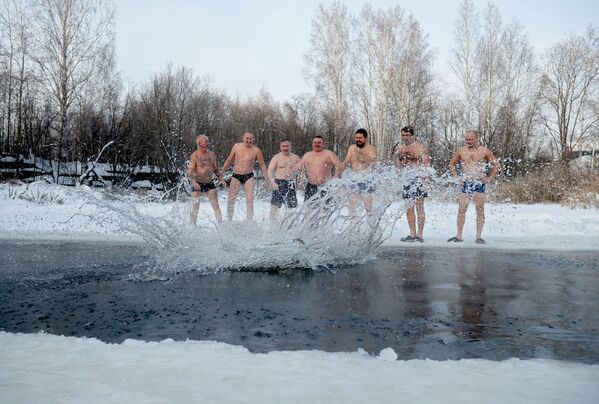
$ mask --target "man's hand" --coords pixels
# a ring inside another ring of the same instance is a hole
[[[220,177],[219,176],[218,181],[224,188],[228,188],[226,181],[222,178],[224,177]]]
[[[274,191],[278,191],[279,188],[277,182],[273,180],[271,183],[272,190]]]
[[[200,190],[200,186],[198,182],[194,180],[192,180],[192,188],[194,191],[198,191]]]

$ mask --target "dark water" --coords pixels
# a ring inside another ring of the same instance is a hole
[[[335,271],[226,272],[212,275],[180,274],[168,280],[138,281],[130,276],[145,272],[141,250],[137,246],[82,243],[42,243],[0,242],[0,330],[27,333],[43,331],[54,334],[95,337],[108,342],[121,342],[126,339],[161,340],[167,338],[213,340],[243,345],[253,351],[316,349],[328,351],[354,351],[359,347],[374,353],[391,346],[402,359],[424,358],[439,359],[481,358],[497,360],[509,358],[549,358],[599,364],[599,252],[507,251],[486,249],[404,248],[382,248],[376,261]]]

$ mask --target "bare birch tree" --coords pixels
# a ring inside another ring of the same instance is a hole
[[[70,134],[71,126],[69,120],[73,104],[80,95],[87,83],[97,77],[101,59],[106,53],[106,48],[113,45],[113,36],[114,8],[110,0],[38,0],[36,59],[46,93],[52,101],[56,114],[56,120],[53,129],[53,158],[56,162],[54,169],[54,180],[58,182],[61,159],[65,157],[64,146]]]
[[[577,36],[572,36],[550,48],[546,53],[543,80],[543,108],[542,119],[543,125],[550,137],[553,145],[562,160],[567,161],[572,157],[572,152],[589,136],[598,130],[599,118],[596,107],[599,100],[599,35],[595,27],[589,27],[585,35]]]
[[[325,135],[329,146],[337,147],[340,141],[343,142],[351,137],[351,128],[347,123],[349,119],[349,87],[350,49],[350,28],[351,22],[348,8],[340,2],[334,2],[328,7],[321,4],[312,22],[312,27],[309,52],[304,56],[307,64],[305,72],[314,85],[317,94],[325,101],[327,128]]]
[[[359,117],[363,119],[371,133],[372,142],[378,149],[380,155],[387,155],[401,127],[409,124],[424,127],[425,111],[430,105],[427,101],[432,93],[433,80],[431,71],[432,63],[432,53],[429,48],[427,38],[422,31],[418,22],[411,15],[407,16],[402,8],[397,6],[384,10],[375,10],[369,5],[365,5],[358,19],[354,18],[354,37],[352,49],[352,81]]]
[[[477,90],[475,87],[478,68],[477,52],[477,48],[479,40],[479,15],[472,1],[470,0],[464,0],[461,4],[458,10],[458,16],[454,22],[455,26],[454,33],[456,42],[456,46],[452,51],[453,60],[449,65],[462,85],[462,94],[465,104],[464,108],[463,129],[474,126],[476,119],[474,115],[475,105],[475,97]]]

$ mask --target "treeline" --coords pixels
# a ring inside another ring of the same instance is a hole
[[[599,142],[599,33],[591,26],[582,34],[569,36],[541,54],[535,53],[526,36],[525,29],[516,21],[504,23],[496,6],[491,2],[481,11],[467,0],[457,10],[454,24],[455,44],[450,65],[455,85],[445,84],[433,71],[434,53],[418,21],[400,6],[380,10],[366,4],[356,16],[341,2],[319,7],[312,21],[312,36],[304,70],[315,91],[277,103],[266,91],[244,99],[230,97],[208,77],[198,77],[190,68],[169,66],[144,82],[123,86],[114,57],[114,4],[108,0],[0,0],[0,139],[2,152],[53,160],[53,180],[58,181],[62,162],[94,160],[107,143],[100,160],[128,170],[147,165],[158,167],[165,181],[182,170],[193,147],[196,134],[207,133],[221,161],[244,131],[251,130],[267,158],[277,152],[279,139],[290,138],[298,154],[308,150],[313,136],[319,134],[326,138],[328,147],[342,155],[359,127],[367,128],[380,155],[386,156],[399,138],[399,129],[406,124],[414,125],[420,140],[428,145],[436,167],[443,169],[468,127],[479,129],[483,143],[506,161],[510,176],[529,162],[540,159],[569,161],[577,152]]]

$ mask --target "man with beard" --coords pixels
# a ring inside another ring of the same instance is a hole
[[[366,174],[368,170],[377,158],[376,148],[368,142],[368,132],[364,129],[358,129],[355,134],[355,144],[349,146],[344,162],[340,166],[340,173],[349,165],[352,171],[359,173]],[[366,211],[370,213],[372,209],[372,198],[371,194],[375,191],[374,185],[368,180],[356,182],[355,186],[363,202]],[[351,198],[350,203],[350,209],[354,211],[356,203],[356,198]]]
[[[340,163],[336,154],[331,151],[324,148],[324,138],[318,135],[313,138],[312,145],[313,150],[304,154],[304,155],[295,167],[294,171],[299,171],[302,175],[302,181],[300,184],[300,189],[303,184],[303,177],[304,171],[307,178],[307,183],[305,187],[304,201],[307,201],[314,197],[314,199],[326,196],[326,191],[320,188],[333,177],[333,170],[335,170],[335,176],[338,176],[340,171]]]
[[[227,215],[229,222],[233,217],[235,200],[241,186],[243,186],[246,196],[247,218],[249,221],[253,220],[253,194],[255,181],[253,170],[255,161],[257,160],[265,178],[265,184],[269,184],[269,179],[263,155],[260,149],[252,144],[254,139],[252,132],[245,132],[241,143],[237,143],[233,146],[229,155],[222,168],[223,175],[228,167],[234,162],[233,174],[229,188],[227,203]],[[219,180],[224,183],[222,176]]]
[[[427,186],[428,176],[427,170],[430,164],[430,156],[423,144],[415,140],[414,135],[414,128],[411,126],[405,126],[401,131],[402,143],[397,152],[397,167],[403,179],[403,198],[407,203],[406,217],[408,222],[410,235],[400,239],[403,242],[423,242],[423,230],[425,221],[424,198],[428,196]],[[416,219],[418,219],[418,225],[416,230]]]
[[[458,201],[459,206],[457,220],[457,235],[448,239],[448,242],[463,242],[462,233],[467,209],[471,198],[474,199],[477,217],[476,222],[476,244],[486,244],[485,240],[481,238],[483,228],[485,220],[484,209],[484,194],[486,190],[486,184],[492,181],[496,176],[500,167],[498,160],[489,149],[479,145],[478,133],[475,129],[470,129],[466,132],[465,139],[466,146],[457,150],[450,161],[449,166],[452,175],[458,177],[457,166],[458,162],[461,167],[459,192]]]
[[[218,203],[216,187],[213,181],[213,175],[219,176],[215,153],[208,150],[209,138],[205,135],[200,135],[196,137],[197,150],[192,153],[188,169],[188,175],[191,179],[193,191],[192,196],[194,200],[191,213],[191,220],[192,224],[196,224],[199,207],[199,199],[201,193],[205,193],[212,206],[217,222],[222,222],[222,214]]]
[[[273,157],[268,166],[268,173],[273,191],[271,200],[270,221],[274,219],[279,208],[285,203],[289,209],[297,207],[297,201],[293,169],[301,159],[291,151],[291,145],[290,140],[286,139],[280,142],[280,152]]]

